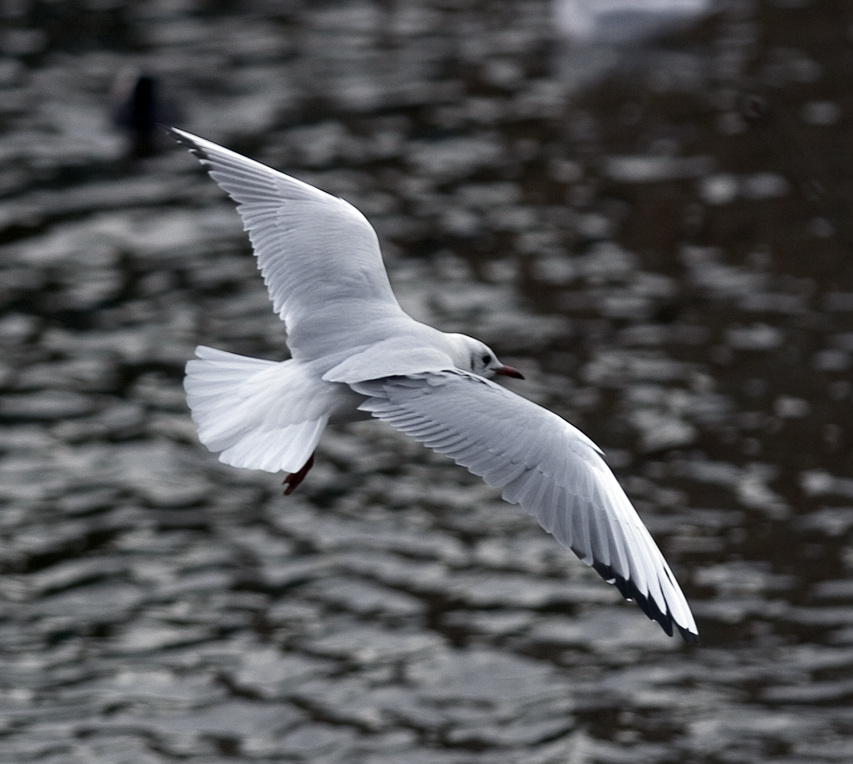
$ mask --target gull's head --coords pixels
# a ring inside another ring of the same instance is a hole
[[[486,345],[480,341],[462,334],[447,334],[451,342],[451,355],[457,368],[488,378],[500,375],[524,379],[523,375],[517,370],[500,362],[494,352]]]

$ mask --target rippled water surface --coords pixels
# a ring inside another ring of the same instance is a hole
[[[655,40],[603,49],[560,41],[552,5],[541,1],[395,0],[388,2],[25,1],[0,3],[0,557],[2,561],[0,760],[12,763],[298,762],[356,764],[848,762],[853,750],[853,386],[853,233],[850,226],[853,10],[840,0],[734,1]],[[598,441],[678,575],[695,611],[704,643],[696,647],[672,640],[482,481],[378,422],[328,432],[306,484],[284,499],[279,477],[224,467],[197,442],[181,390],[182,368],[198,342],[275,360],[285,357],[283,328],[273,314],[232,204],[183,150],[163,142],[134,147],[110,122],[110,93],[132,67],[157,76],[165,118],[347,198],[376,224],[399,298],[417,318],[479,336],[528,376],[512,388],[562,414]]]

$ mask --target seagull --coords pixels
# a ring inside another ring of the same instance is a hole
[[[486,344],[462,334],[442,332],[406,315],[393,294],[373,227],[355,207],[310,185],[185,131],[170,127],[171,134],[202,162],[212,178],[236,203],[275,310],[285,324],[291,358],[277,363],[200,346],[187,364],[184,388],[200,441],[224,463],[235,467],[287,473],[285,493],[290,494],[305,478],[326,425],[372,418],[382,420],[498,487],[506,501],[521,505],[542,527],[638,606],[671,637],[675,628],[686,642],[699,643],[695,620],[672,571],[595,444],[566,420],[493,382],[495,375],[523,379],[521,372],[502,363]]]

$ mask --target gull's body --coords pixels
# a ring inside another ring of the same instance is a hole
[[[200,346],[187,366],[186,392],[201,442],[232,466],[288,473],[289,492],[305,477],[326,424],[374,417],[385,421],[500,487],[506,500],[523,506],[563,545],[570,548],[672,635],[674,626],[687,641],[699,641],[693,617],[672,572],[593,442],[563,419],[490,381],[495,374],[522,376],[500,362],[485,344],[464,335],[443,333],[406,315],[391,290],[374,230],[360,212],[346,202],[210,142],[175,129],[176,138],[188,146],[238,206],[275,309],[286,325],[292,358],[278,364]]]

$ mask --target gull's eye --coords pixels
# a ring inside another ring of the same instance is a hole
[[[491,360],[491,356],[488,354],[484,354],[482,357],[482,361],[484,365],[488,365],[488,364]]]

